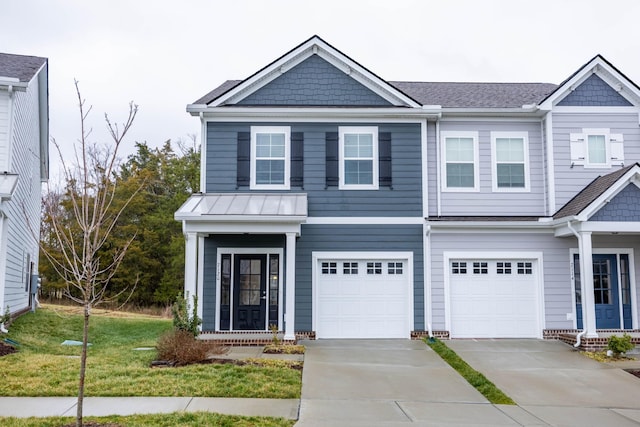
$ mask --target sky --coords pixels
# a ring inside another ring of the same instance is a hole
[[[186,113],[186,106],[228,79],[244,79],[313,35],[317,35],[385,80],[412,81],[527,82],[559,83],[598,53],[604,56],[628,77],[640,85],[640,1],[634,0],[368,0],[324,0],[320,1],[290,0],[0,0],[0,52],[47,57],[49,61],[50,134],[66,150],[71,150],[79,136],[79,116],[73,80],[77,78],[83,98],[93,109],[88,121],[93,130],[91,138],[97,142],[108,142],[103,114],[120,123],[125,120],[130,100],[139,106],[138,116],[122,150],[123,157],[133,152],[136,141],[160,147],[167,139],[189,141],[191,134],[200,137],[199,119]],[[58,157],[52,152],[51,165],[55,170]]]

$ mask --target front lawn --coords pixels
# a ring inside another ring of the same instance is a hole
[[[109,313],[93,315],[91,321],[88,363],[85,394],[89,396],[179,396],[212,397],[289,398],[299,398],[301,386],[301,371],[282,367],[221,364],[194,365],[176,368],[149,368],[150,363],[156,356],[155,350],[133,350],[137,348],[154,347],[158,336],[171,328],[171,320],[144,316],[116,317]],[[58,306],[46,306],[35,313],[22,316],[10,326],[8,338],[20,344],[18,353],[0,357],[0,370],[3,374],[3,379],[0,383],[0,396],[77,396],[80,347],[60,345],[65,340],[81,340],[82,317]]]

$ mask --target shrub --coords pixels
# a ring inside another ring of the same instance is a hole
[[[635,346],[631,341],[631,336],[626,333],[624,333],[622,337],[620,337],[613,335],[609,338],[607,348],[613,353],[614,357],[618,357],[622,354],[632,350]]]
[[[193,303],[191,316],[189,315],[188,310],[187,298],[183,298],[179,293],[172,307],[173,321],[173,325],[175,329],[190,332],[194,338],[197,336],[199,332],[198,327],[202,322],[197,313],[197,303],[198,301],[197,296],[193,295]]]
[[[202,362],[212,355],[226,353],[228,348],[215,341],[197,340],[190,331],[175,329],[164,334],[159,338],[157,346],[158,354],[158,359],[169,362],[174,365],[185,365]]]

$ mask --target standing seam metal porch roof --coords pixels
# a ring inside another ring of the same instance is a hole
[[[175,214],[175,220],[198,220],[209,221],[218,219],[226,221],[232,220],[243,221],[272,221],[295,222],[307,220],[307,193],[209,193],[207,194],[195,194],[190,197]]]

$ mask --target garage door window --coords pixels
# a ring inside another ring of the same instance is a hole
[[[335,262],[323,262],[322,265],[322,274],[337,274],[337,263]]]
[[[473,274],[488,274],[488,263],[486,262],[474,262],[473,265]]]
[[[380,262],[368,262],[367,265],[367,274],[373,274],[377,275],[382,274],[382,263]]]
[[[396,274],[398,275],[403,274],[403,263],[401,262],[389,262],[388,265],[388,274],[392,275]]]
[[[511,266],[511,262],[497,262],[496,265],[496,273],[499,274],[511,274],[512,272]]]
[[[347,275],[351,274],[352,275],[357,275],[358,273],[358,263],[356,262],[347,262],[343,263],[343,274]]]
[[[518,262],[517,265],[517,274],[524,274],[529,275],[533,274],[532,271],[532,263],[530,262]]]
[[[467,274],[467,263],[465,262],[452,262],[452,274]]]

